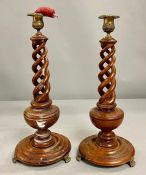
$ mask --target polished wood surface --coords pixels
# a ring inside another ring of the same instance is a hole
[[[81,142],[79,146],[79,151],[77,156],[77,160],[83,159],[87,161],[96,165],[105,166],[118,166],[127,163],[131,166],[135,166],[134,158],[135,150],[131,143],[125,139],[116,135],[113,131],[115,129],[122,123],[124,116],[124,112],[118,107],[116,107],[115,98],[116,100],[116,95],[115,91],[116,83],[115,74],[116,76],[115,60],[116,62],[115,53],[115,45],[117,41],[108,34],[107,36],[100,40],[102,50],[101,50],[100,54],[101,58],[101,62],[99,63],[99,67],[100,71],[98,77],[100,81],[100,86],[99,84],[98,90],[100,97],[98,102],[96,106],[90,112],[90,118],[93,125],[101,130],[98,134],[88,137]]]
[[[70,160],[69,154],[71,147],[70,141],[64,136],[60,134],[56,133],[52,133],[48,128],[55,124],[59,117],[60,112],[58,106],[52,105],[52,101],[49,97],[50,87],[49,79],[50,75],[48,68],[49,62],[47,58],[47,54],[46,41],[49,39],[45,36],[38,30],[36,34],[31,38],[33,50],[32,57],[34,61],[33,66],[32,64],[32,69],[34,73],[32,80],[34,86],[33,95],[33,99],[31,103],[31,106],[27,108],[24,112],[24,118],[28,125],[37,130],[34,134],[25,138],[19,142],[15,149],[14,162],[19,161],[28,165],[38,166],[51,164],[63,159],[65,162],[69,162]]]

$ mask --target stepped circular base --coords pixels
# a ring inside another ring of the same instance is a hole
[[[29,136],[20,141],[16,147],[15,151],[14,160],[12,161],[20,161],[20,162],[28,165],[37,166],[49,165],[64,159],[65,162],[67,162],[70,160],[69,155],[69,153],[71,149],[71,145],[69,140],[64,136],[60,134],[56,133],[51,133],[53,138],[55,141],[55,143],[49,147],[43,148],[39,148],[32,146],[34,135]]]
[[[96,143],[97,135],[93,135],[84,139],[80,144],[79,147],[79,152],[77,156],[77,160],[82,159],[90,163],[101,166],[105,166],[109,167],[118,166],[127,163],[129,163],[131,167],[135,161],[133,161],[135,152],[133,145],[130,142],[125,139],[121,137],[117,137],[119,145],[115,148],[114,149],[101,147]]]

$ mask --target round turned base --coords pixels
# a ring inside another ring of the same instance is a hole
[[[15,151],[14,160],[13,160],[14,162],[19,161],[22,163],[29,165],[36,166],[50,165],[63,159],[66,163],[70,161],[69,153],[71,149],[71,145],[69,140],[64,136],[60,134],[56,133],[51,133],[52,136],[55,142],[54,143],[54,144],[49,147],[43,148],[34,147],[32,143],[33,143],[33,141],[34,135],[29,136],[20,141],[16,147]]]
[[[117,147],[113,149],[111,148],[107,148],[101,147],[96,143],[97,137],[97,135],[93,135],[84,139],[80,144],[79,147],[79,151],[77,156],[77,160],[83,159],[84,160],[90,163],[101,166],[105,166],[109,167],[118,166],[126,163],[130,163],[129,164],[131,167],[134,166],[134,157],[135,151],[133,146],[130,142],[125,139],[121,137],[117,137],[118,141],[118,145]]]

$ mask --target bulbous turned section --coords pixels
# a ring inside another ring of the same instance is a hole
[[[102,130],[101,131],[98,135],[97,139],[97,143],[99,146],[106,147],[114,148],[118,146],[118,143],[117,138],[113,131],[112,130],[116,129],[122,122],[124,117],[124,113],[121,109],[116,107],[115,109],[107,112],[107,111],[100,110],[96,107],[90,111],[90,118],[95,127],[96,127]]]
[[[38,109],[37,107],[37,109],[30,107],[27,108],[24,112],[24,117],[27,123],[28,124],[35,129],[39,129],[44,130],[50,127],[55,124],[59,117],[60,111],[59,113],[59,108],[57,106],[53,105],[51,105],[50,108],[46,109],[48,108],[41,109],[43,108]]]
[[[104,131],[110,131],[115,129],[120,126],[120,125],[122,122],[124,118],[124,113],[122,109],[121,111],[121,109],[117,107],[113,110],[107,112],[100,110],[96,107],[92,109],[91,108],[90,114],[89,112],[90,118],[91,120],[95,127],[96,127],[103,130]]]
[[[51,146],[54,142],[53,137],[51,135],[51,131],[48,130],[48,128],[55,124],[59,117],[59,108],[57,106],[53,105],[52,105],[48,108],[43,108],[45,109],[40,108],[39,110],[37,107],[37,109],[30,107],[27,108],[24,112],[24,116],[26,123],[35,129],[37,129],[37,132],[34,134],[33,143],[34,141],[33,145],[37,147],[46,147]]]

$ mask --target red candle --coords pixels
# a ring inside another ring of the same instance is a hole
[[[35,12],[36,13],[40,13],[44,15],[45,16],[53,18],[57,15],[55,15],[55,10],[51,8],[47,7],[42,7],[38,8]]]

